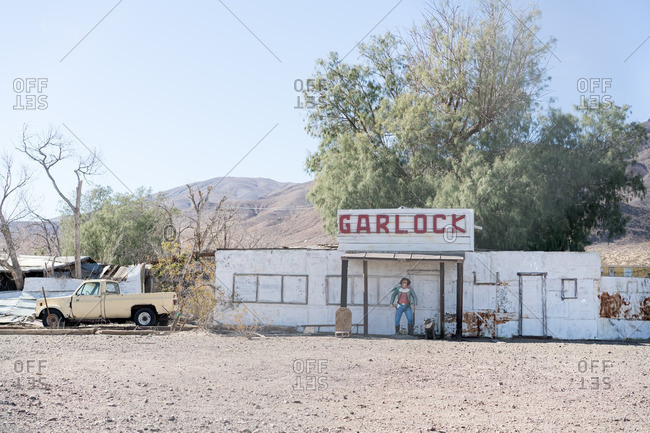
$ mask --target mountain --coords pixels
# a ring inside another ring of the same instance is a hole
[[[230,178],[217,177],[199,182],[191,183],[190,186],[204,190],[209,186],[213,187],[211,198],[221,197],[226,196],[232,202],[248,202],[253,201],[282,190],[289,187],[297,184],[294,183],[283,183],[264,178]],[[187,195],[187,186],[184,185],[161,192],[180,210],[190,209],[191,204]]]
[[[226,204],[238,210],[234,229],[239,239],[247,238],[241,245],[259,248],[268,247],[297,247],[316,246],[322,244],[331,244],[336,241],[322,230],[322,220],[312,204],[307,201],[306,197],[312,182],[298,183],[277,182],[271,179],[259,178],[223,178],[219,177],[189,184],[194,188],[198,188],[204,191],[211,185],[212,189],[210,201],[218,203],[223,196],[227,197]],[[176,207],[189,215],[191,202],[187,195],[187,186],[181,186],[163,192]]]
[[[336,243],[334,239],[325,233],[322,227],[322,219],[312,204],[307,201],[306,197],[312,182],[289,185],[285,188],[253,201],[243,202],[239,206],[241,210],[242,226],[249,230],[263,234],[266,246],[302,247]]]

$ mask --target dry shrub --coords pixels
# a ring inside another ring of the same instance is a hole
[[[162,244],[163,250],[163,257],[151,268],[156,278],[156,287],[162,291],[173,291],[177,293],[179,301],[179,305],[174,323],[192,323],[203,328],[210,328],[214,322],[214,312],[216,305],[226,303],[226,296],[215,287],[215,265],[214,258],[198,256],[186,251],[182,251],[180,245],[175,242],[167,242]]]

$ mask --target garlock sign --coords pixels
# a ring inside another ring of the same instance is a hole
[[[369,209],[365,210],[338,210],[338,234],[339,250],[352,251],[395,252],[454,252],[474,250],[474,213],[472,209]]]

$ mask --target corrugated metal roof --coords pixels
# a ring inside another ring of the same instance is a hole
[[[18,260],[23,271],[24,272],[37,271],[41,271],[46,268],[49,269],[56,269],[74,264],[74,256],[47,256],[25,255],[19,255]],[[81,256],[81,262],[88,261],[94,262],[89,256]],[[0,272],[9,272],[9,270],[1,266],[0,267]]]
[[[417,261],[443,261],[464,262],[464,256],[460,255],[456,255],[426,254],[394,253],[375,253],[361,252],[359,253],[346,253],[341,258],[345,260],[394,260]]]

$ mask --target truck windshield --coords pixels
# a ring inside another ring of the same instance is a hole
[[[100,283],[96,282],[87,282],[78,290],[77,295],[85,296],[88,295],[99,295],[100,289]]]

